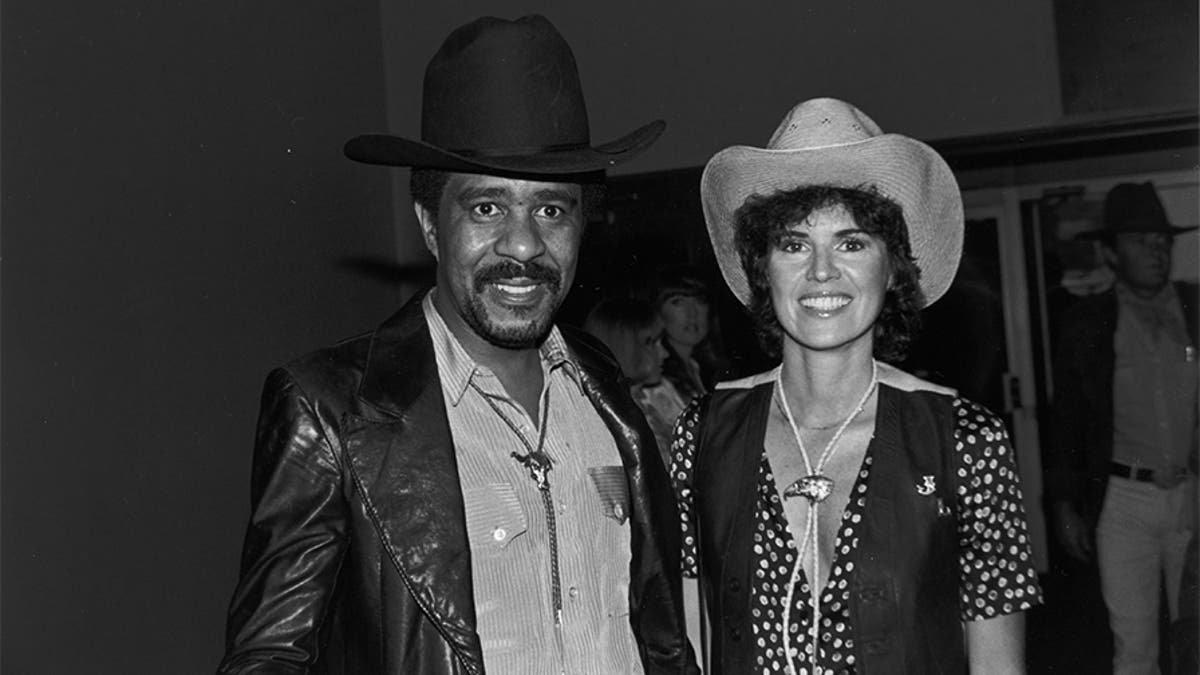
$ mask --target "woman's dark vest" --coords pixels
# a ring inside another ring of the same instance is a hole
[[[849,614],[853,630],[857,673],[868,675],[883,673],[965,673],[967,667],[959,604],[959,569],[955,511],[954,448],[954,412],[950,396],[931,392],[906,392],[880,384],[876,431],[869,450],[873,459],[858,547],[854,552]],[[763,441],[773,393],[772,382],[745,389],[718,389],[702,408],[693,491],[698,524],[701,576],[712,629],[712,673],[735,675],[755,671],[751,610],[755,560],[752,551]],[[934,491],[926,489],[928,476],[933,476]]]

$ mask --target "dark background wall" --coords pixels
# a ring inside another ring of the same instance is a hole
[[[396,306],[392,288],[356,277],[341,260],[392,248],[386,177],[342,159],[340,145],[353,133],[385,124],[378,8],[374,2],[58,3],[30,0],[4,2],[3,41],[2,366],[2,653],[4,673],[198,673],[214,669],[223,644],[223,616],[235,575],[248,498],[249,454],[259,387],[268,367],[304,350],[361,330]]]
[[[561,6],[551,2],[340,3],[76,2],[5,0],[2,11],[3,80],[0,227],[0,596],[0,668],[6,673],[206,672],[216,665],[246,512],[249,458],[259,386],[267,369],[295,354],[368,328],[396,307],[412,286],[388,281],[387,268],[427,260],[413,232],[401,173],[354,165],[340,157],[341,143],[354,133],[389,128],[416,135],[423,66],[448,30],[479,14],[547,13],[576,49],[597,140],[609,140],[656,116],[670,120],[667,137],[629,172],[696,166],[725,144],[763,143],[785,110],[801,98],[827,94],[854,100],[887,128],[930,139],[1051,125],[1062,119],[1052,6],[1048,0],[904,3],[865,2],[768,4],[608,2]]]

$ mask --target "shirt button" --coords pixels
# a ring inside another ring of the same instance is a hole
[[[573,598],[577,598],[579,594],[578,588],[572,585],[568,590],[569,597]]]
[[[613,513],[616,519],[621,520],[625,519],[625,510],[622,505],[616,504],[613,508]]]
[[[506,538],[507,534],[506,529],[497,527],[493,532],[493,539],[498,542],[502,541]]]

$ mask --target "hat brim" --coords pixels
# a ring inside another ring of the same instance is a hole
[[[1101,228],[1085,231],[1075,235],[1074,239],[1088,241],[1100,241],[1121,233],[1150,232],[1160,232],[1173,235],[1173,236],[1192,231],[1197,230],[1200,226],[1148,226],[1143,228],[1127,228],[1117,231]]]
[[[735,213],[751,194],[765,195],[806,185],[827,185],[850,188],[873,186],[902,207],[912,252],[921,273],[920,284],[926,307],[942,296],[951,285],[961,257],[963,241],[963,206],[958,184],[950,168],[937,152],[922,142],[897,134],[885,134],[855,143],[807,149],[775,150],[736,145],[719,152],[707,163],[701,179],[701,196],[707,227],[721,271],[731,291],[745,306],[750,302],[750,288],[736,248]]]
[[[344,154],[354,161],[378,165],[435,169],[474,173],[495,173],[544,177],[559,177],[600,172],[634,158],[655,142],[665,129],[665,121],[656,120],[612,142],[591,147],[563,150],[554,150],[506,155],[477,155],[451,151],[424,142],[386,134],[365,134],[351,139],[344,146]]]

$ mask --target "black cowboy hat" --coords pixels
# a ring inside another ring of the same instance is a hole
[[[421,141],[384,134],[359,135],[347,142],[343,150],[348,158],[364,163],[478,173],[548,176],[596,173],[632,158],[650,146],[664,130],[665,122],[655,121],[609,143],[591,146],[588,119],[575,60],[569,45],[546,18],[534,14],[513,21],[483,17],[453,31],[430,61],[424,77]]]
[[[1172,226],[1152,182],[1143,183],[1122,183],[1115,186],[1107,193],[1104,204],[1102,228],[1081,233],[1077,238],[1111,240],[1116,234],[1137,232],[1159,232],[1173,235],[1197,229],[1197,226]]]

